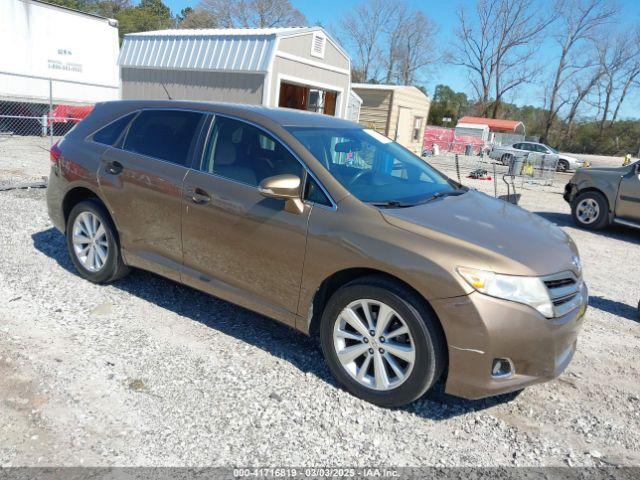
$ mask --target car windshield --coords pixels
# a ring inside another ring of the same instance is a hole
[[[290,127],[288,129],[308,150],[349,192],[362,201],[390,207],[414,205],[442,195],[460,192],[453,182],[432,168],[423,160],[396,143],[373,130],[354,128],[324,128]]]
[[[558,154],[558,151],[555,149],[551,147],[547,147],[552,153],[557,154]]]

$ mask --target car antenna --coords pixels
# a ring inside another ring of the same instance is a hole
[[[165,91],[166,94],[169,100],[173,100],[166,87],[164,83],[161,82],[161,85]]]

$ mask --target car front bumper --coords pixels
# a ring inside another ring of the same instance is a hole
[[[563,195],[564,200],[569,203],[572,203],[574,199],[577,194],[577,187],[575,184],[569,183],[565,185],[565,187]]]
[[[559,376],[570,363],[576,348],[577,336],[582,324],[588,301],[588,292],[583,283],[580,292],[581,298],[577,307],[561,317],[547,319],[528,306],[491,297],[475,292],[467,296],[432,301],[433,307],[442,322],[448,343],[449,363],[445,392],[471,400],[515,391],[531,385],[551,380]],[[513,369],[511,374],[503,376],[492,376],[493,362],[497,359],[508,359]]]

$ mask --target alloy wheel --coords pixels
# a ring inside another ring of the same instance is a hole
[[[580,201],[576,208],[576,215],[578,219],[581,223],[589,225],[595,222],[598,218],[600,214],[600,208],[596,200],[592,198],[585,198]]]
[[[92,212],[84,211],[77,216],[73,225],[72,235],[73,249],[77,259],[87,271],[94,272],[100,271],[106,263],[109,253],[109,245],[106,230],[100,218]]]
[[[352,302],[344,308],[335,321],[333,333],[333,343],[339,362],[348,374],[360,384],[371,389],[386,391],[396,388],[409,378],[415,362],[415,345],[407,324],[403,318],[390,306],[380,301],[369,299],[363,299]]]

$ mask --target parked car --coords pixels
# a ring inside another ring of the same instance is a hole
[[[549,146],[540,143],[530,142],[521,142],[506,146],[493,146],[489,152],[489,157],[500,161],[505,165],[509,165],[511,159],[531,153],[544,154],[552,157],[557,156],[558,160],[556,169],[560,172],[573,171],[579,168],[588,166],[587,162],[557,151]]]
[[[579,226],[590,229],[601,229],[613,223],[640,228],[640,161],[633,164],[621,167],[580,169],[575,173],[565,188],[564,199],[570,204],[574,220]]]
[[[66,234],[68,251],[79,274],[90,282],[107,283],[122,277],[133,267],[145,269],[263,314],[311,335],[318,334],[324,355],[333,374],[351,393],[380,405],[399,406],[417,399],[446,374],[445,392],[471,399],[512,391],[557,377],[571,361],[588,299],[576,246],[564,232],[542,218],[456,183],[398,144],[373,131],[339,118],[293,110],[194,102],[132,101],[101,104],[51,150],[52,170],[47,194],[49,214],[55,226]]]

